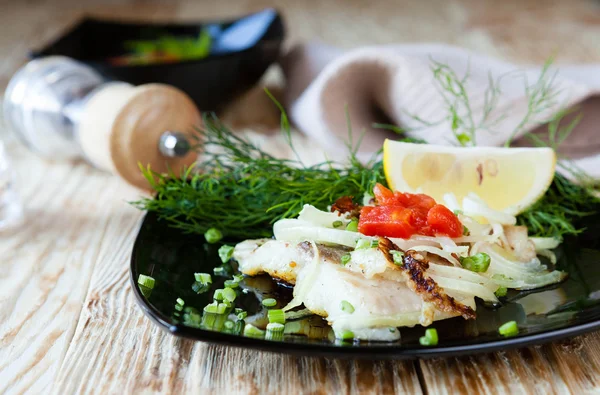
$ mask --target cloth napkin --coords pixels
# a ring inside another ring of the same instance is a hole
[[[484,56],[456,47],[434,44],[376,46],[344,51],[337,48],[317,43],[296,46],[281,61],[287,82],[286,103],[292,120],[298,128],[321,144],[332,158],[343,156],[340,149],[348,140],[347,113],[350,119],[355,140],[364,130],[364,137],[358,153],[365,158],[380,149],[385,137],[398,138],[393,132],[374,128],[372,123],[390,123],[404,128],[408,137],[423,139],[429,143],[447,145],[456,144],[450,119],[442,120],[448,113],[448,108],[432,70],[434,62],[448,65],[460,79],[468,73],[465,86],[474,120],[480,120],[483,115],[490,78],[496,82],[500,92],[493,110],[487,115],[493,124],[490,128],[476,131],[477,146],[502,146],[525,117],[528,102],[525,87],[534,85],[542,72],[542,67],[517,65]],[[600,65],[561,65],[551,67],[546,76],[552,80],[553,101],[529,121],[513,139],[515,146],[532,145],[523,136],[530,132],[543,136],[547,135],[547,120],[558,111],[575,107],[583,112],[583,118],[559,149],[561,157],[568,158],[594,178],[600,178]]]

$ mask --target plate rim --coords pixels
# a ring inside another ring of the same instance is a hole
[[[137,285],[136,275],[138,275],[136,255],[140,247],[140,233],[145,224],[155,213],[145,213],[139,224],[131,255],[129,273],[131,287],[137,303],[147,317],[155,324],[165,331],[177,337],[198,341],[275,353],[308,356],[333,357],[350,357],[360,359],[403,359],[408,360],[470,355],[515,349],[530,346],[546,344],[554,341],[595,331],[600,329],[600,319],[537,333],[519,335],[499,340],[489,340],[474,344],[426,347],[419,347],[401,348],[396,345],[373,345],[358,347],[353,345],[345,346],[339,346],[331,344],[284,342],[253,338],[190,327],[180,324],[173,324],[167,321],[167,317],[147,302]],[[285,347],[280,346],[285,343]]]

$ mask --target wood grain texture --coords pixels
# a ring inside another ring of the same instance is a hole
[[[130,252],[141,214],[125,203],[139,194],[120,180],[97,171],[82,163],[50,163],[35,157],[8,136],[8,143],[28,216],[22,229],[0,235],[0,372],[0,393],[90,393],[111,394],[134,393],[417,393],[600,393],[600,334],[596,333],[559,343],[513,351],[471,357],[427,360],[418,362],[360,361],[287,356],[181,340],[162,332],[141,314],[129,287],[128,270]],[[25,2],[0,0],[0,91],[14,72],[26,59],[27,50],[41,45],[72,25],[83,13],[128,19],[185,20],[233,16],[271,6],[281,9],[286,20],[289,34],[288,46],[300,41],[317,39],[346,48],[370,44],[441,41],[517,62],[540,62],[555,52],[559,62],[600,62],[600,13],[598,1],[551,2],[538,0],[493,2],[475,0],[381,1],[375,3],[364,0],[192,1],[84,0],[32,0]],[[229,117],[238,129],[249,131],[272,151],[283,155],[287,152],[282,138],[268,131],[278,124],[277,115],[251,93],[231,107]],[[295,135],[300,153],[316,160],[311,141]],[[281,83],[273,69],[269,76]]]

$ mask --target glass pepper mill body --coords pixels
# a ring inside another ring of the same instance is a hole
[[[201,118],[198,109],[186,94],[171,86],[160,84],[150,84],[135,86],[122,82],[108,82],[92,68],[65,57],[54,56],[31,61],[16,73],[9,83],[4,100],[4,117],[9,128],[33,151],[44,157],[52,159],[68,159],[82,157],[97,168],[117,174],[129,183],[145,190],[149,187],[139,170],[139,164],[148,165],[157,172],[164,172],[170,169],[177,171],[194,163],[198,154],[189,150],[194,127],[200,126]]]

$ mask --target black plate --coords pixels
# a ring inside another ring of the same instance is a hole
[[[128,82],[135,85],[155,82],[168,84],[177,87],[187,93],[203,111],[215,110],[238,94],[255,84],[271,64],[277,60],[285,34],[283,21],[278,13],[271,8],[260,12],[234,20],[188,24],[127,23],[86,18],[65,35],[41,50],[31,53],[32,58],[54,55],[68,56],[89,65],[109,79]],[[107,58],[125,54],[124,43],[129,40],[154,40],[164,35],[181,36],[197,36],[205,28],[213,38],[213,45],[209,56],[203,59],[159,64],[115,66],[108,62]]]
[[[177,298],[185,299],[186,306],[193,306],[201,310],[212,298],[212,293],[196,294],[191,288],[195,271],[212,273],[213,267],[222,265],[217,253],[219,245],[206,244],[203,237],[182,233],[150,213],[144,219],[134,246],[131,264],[131,279],[135,295],[144,312],[159,326],[175,335],[202,341],[280,352],[315,355],[344,356],[363,358],[407,358],[463,355],[533,345],[600,329],[600,253],[597,236],[599,218],[590,219],[591,229],[581,237],[566,240],[557,252],[559,268],[569,272],[569,279],[561,284],[530,292],[510,291],[500,308],[479,304],[477,310],[478,318],[472,322],[457,318],[434,322],[439,334],[439,345],[435,347],[419,346],[419,337],[423,335],[424,327],[401,328],[401,341],[389,343],[366,342],[346,343],[334,342],[327,333],[329,327],[318,317],[302,320],[302,327],[312,336],[286,336],[283,343],[258,339],[189,327],[177,322],[173,315]],[[265,313],[259,299],[274,296],[284,305],[292,293],[285,285],[273,283],[268,277],[246,278],[242,286],[253,291],[239,296],[240,306],[258,318]],[[138,274],[150,275],[156,279],[156,284],[149,298],[144,297],[137,285]],[[516,337],[504,338],[496,330],[501,324],[511,320],[517,320],[520,332]],[[225,278],[214,277],[213,289],[221,287]]]

